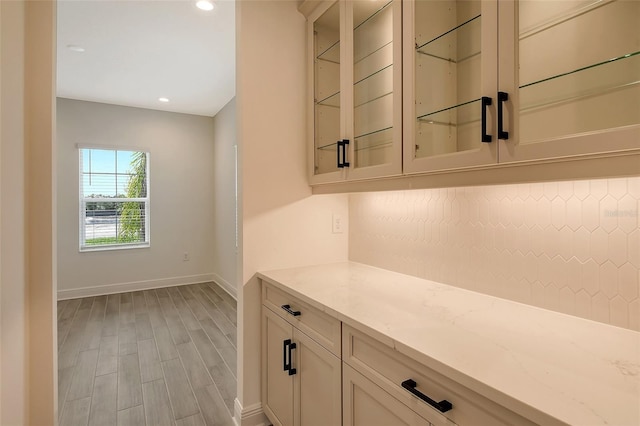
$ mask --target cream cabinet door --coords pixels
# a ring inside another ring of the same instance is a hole
[[[294,424],[294,374],[290,376],[288,366],[289,346],[291,342],[293,326],[267,308],[263,307],[262,340],[262,398],[264,410],[275,426],[288,426]]]
[[[295,403],[294,424],[302,426],[317,426],[340,425],[342,414],[341,379],[341,360],[299,330],[294,328],[293,340],[296,344],[294,362],[293,366],[296,370],[294,385],[294,397]]]
[[[343,363],[343,399],[344,403],[343,426],[387,426],[391,425],[398,426],[430,426],[429,422],[423,418],[348,365]]]
[[[499,2],[499,89],[504,95],[504,101],[497,103],[498,112],[502,111],[503,119],[499,126],[499,163],[553,159],[586,155],[640,151],[640,38],[637,33],[640,20],[640,1],[586,0],[561,1],[531,0],[505,0]]]

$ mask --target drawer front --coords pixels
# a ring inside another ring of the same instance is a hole
[[[533,425],[531,422],[502,406],[470,390],[437,372],[396,351],[392,348],[344,324],[343,331],[343,361],[362,373],[389,393],[435,425],[451,425],[452,422],[461,426],[470,425]],[[441,412],[425,401],[425,397],[430,398],[434,404],[447,401],[453,405],[449,411]],[[414,383],[406,382],[411,379]]]
[[[263,305],[270,309],[294,326],[305,333],[339,358],[341,355],[341,322],[337,319],[315,308],[295,297],[290,295],[268,283],[264,281],[262,283],[262,301]]]

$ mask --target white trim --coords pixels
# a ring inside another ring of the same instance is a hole
[[[237,301],[237,291],[236,287],[215,273],[213,273],[213,280],[234,299]]]
[[[260,402],[256,403],[245,408],[243,408],[237,397],[234,402],[234,414],[233,421],[238,426],[263,426],[271,424],[271,423],[265,415]]]
[[[208,282],[214,281],[214,274],[211,273],[207,274],[157,279],[152,280],[138,281],[126,283],[118,283],[72,289],[59,289],[57,293],[57,300],[64,300],[76,298],[97,296],[124,292],[137,291],[149,289],[168,287]]]

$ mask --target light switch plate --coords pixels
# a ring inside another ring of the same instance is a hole
[[[338,234],[343,233],[343,222],[342,215],[337,214],[333,214],[332,217],[332,231],[334,234]]]

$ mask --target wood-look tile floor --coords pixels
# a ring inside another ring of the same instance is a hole
[[[69,300],[58,302],[58,380],[60,425],[150,425],[232,425],[233,404],[236,394],[236,301],[214,283],[192,285]]]

